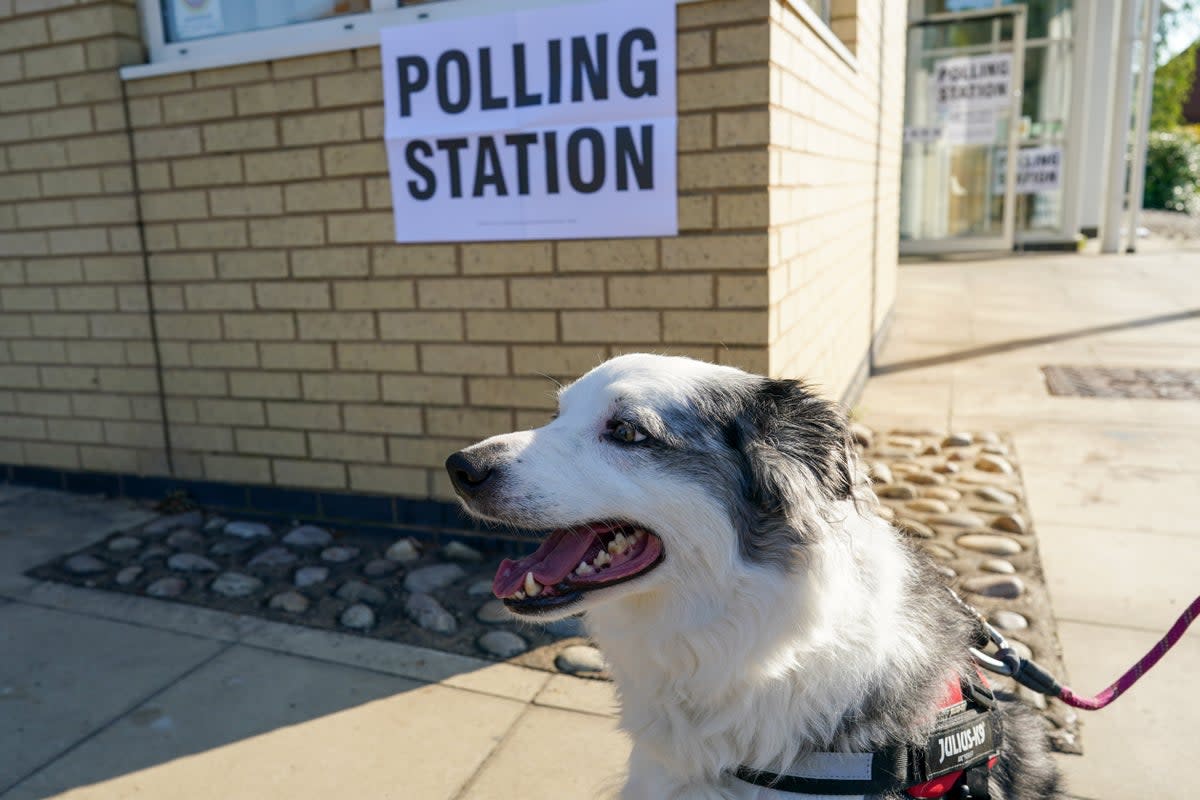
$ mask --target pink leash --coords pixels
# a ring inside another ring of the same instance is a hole
[[[1130,688],[1158,663],[1161,659],[1181,638],[1200,613],[1200,596],[1196,597],[1168,631],[1150,651],[1112,684],[1094,697],[1079,696],[1069,687],[1062,685],[1040,665],[1017,654],[1000,632],[991,625],[973,608],[951,591],[952,596],[979,621],[987,635],[998,648],[994,654],[988,654],[976,648],[970,648],[977,664],[991,671],[1011,677],[1019,683],[1042,694],[1057,697],[1070,706],[1087,710],[1098,710],[1105,707]]]
[[[1089,710],[1097,710],[1105,707],[1130,688],[1139,680],[1180,640],[1187,629],[1200,613],[1200,595],[1185,610],[1166,634],[1150,651],[1112,684],[1094,697],[1082,697],[1066,686],[1062,686],[1058,695],[1063,702],[1077,708]]]

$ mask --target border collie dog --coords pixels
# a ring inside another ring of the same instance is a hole
[[[587,628],[608,659],[622,700],[621,725],[633,741],[623,799],[815,797],[744,780],[746,770],[778,778],[813,754],[837,756],[926,744],[950,685],[976,679],[967,648],[977,639],[977,623],[953,600],[930,562],[874,510],[877,504],[851,445],[844,415],[799,382],[766,378],[690,359],[640,354],[612,358],[560,392],[557,416],[543,428],[495,436],[451,456],[446,466],[467,510],[485,520],[550,532],[534,555],[500,565],[493,591],[517,617],[544,622],[584,612]],[[1021,800],[1059,798],[1058,778],[1039,719],[1006,697],[995,708],[998,753],[976,794],[959,785],[947,796]],[[860,796],[908,798],[903,787]]]

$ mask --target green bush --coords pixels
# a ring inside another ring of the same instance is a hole
[[[1148,142],[1145,185],[1143,200],[1143,208],[1178,211],[1200,216],[1200,140],[1188,131],[1180,130],[1172,132],[1155,132],[1150,134]]]

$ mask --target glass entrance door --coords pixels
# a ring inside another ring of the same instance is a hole
[[[1023,76],[1026,7],[1015,5],[1002,8],[932,15],[911,24],[908,33],[907,84],[901,189],[900,248],[901,254],[928,254],[1012,249],[1014,241],[1021,95]]]

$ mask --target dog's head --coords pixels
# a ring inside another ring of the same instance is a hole
[[[802,562],[824,512],[852,495],[855,479],[845,420],[835,407],[795,381],[766,379],[732,368],[681,358],[638,354],[618,357],[599,366],[560,392],[558,416],[541,429],[498,435],[452,455],[445,464],[467,510],[483,519],[551,532],[534,555],[501,564],[493,589],[513,613],[550,619],[573,614],[602,602],[701,580],[717,586],[735,571],[750,569],[793,570]]]

